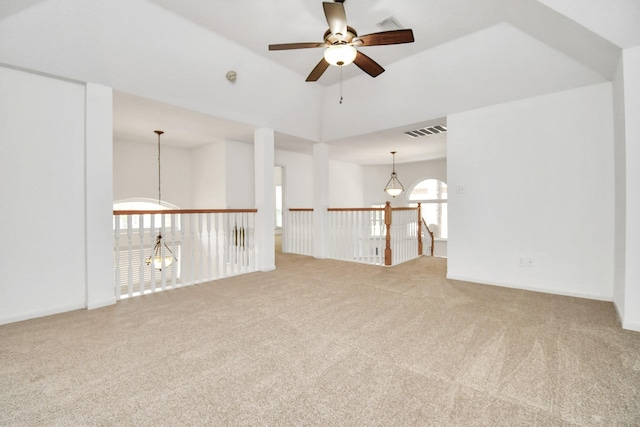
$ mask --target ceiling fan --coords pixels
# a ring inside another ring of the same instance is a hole
[[[399,44],[414,42],[413,31],[409,29],[392,30],[358,36],[356,30],[346,24],[346,14],[343,4],[344,0],[335,0],[335,2],[323,2],[324,12],[329,28],[324,35],[324,42],[312,42],[277,44],[269,44],[269,50],[282,50],[312,48],[325,47],[324,56],[311,72],[306,79],[307,82],[317,81],[330,65],[343,66],[354,63],[370,76],[375,77],[385,71],[383,67],[366,55],[356,49],[355,47]]]

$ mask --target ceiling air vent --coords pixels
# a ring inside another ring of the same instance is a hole
[[[402,28],[398,21],[392,16],[389,17],[381,21],[376,24],[379,28],[385,31],[389,31],[398,30]]]
[[[434,126],[428,127],[415,130],[407,131],[403,132],[408,136],[415,138],[434,134],[443,133],[447,131],[446,126],[442,125],[436,125]]]

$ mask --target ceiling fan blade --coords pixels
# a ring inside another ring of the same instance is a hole
[[[346,15],[343,3],[323,2],[323,6],[326,19],[328,23],[330,31],[333,35],[337,35],[346,36],[347,32]]]
[[[383,67],[366,55],[358,51],[354,62],[357,66],[372,77],[376,77],[380,74],[385,71]]]
[[[414,42],[414,37],[411,29],[401,29],[399,30],[394,30],[375,33],[361,36],[354,38],[353,43],[356,46],[367,46],[386,45],[408,43]]]
[[[300,49],[309,48],[326,47],[326,43],[322,42],[306,42],[302,43],[295,43],[277,44],[273,44],[269,45],[269,51],[279,50]]]
[[[310,73],[306,80],[308,82],[314,82],[318,80],[330,65],[323,57],[321,60]]]

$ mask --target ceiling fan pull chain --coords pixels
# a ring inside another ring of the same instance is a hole
[[[339,104],[342,104],[343,102],[343,98],[342,81],[342,65],[339,66],[340,72],[340,97]]]

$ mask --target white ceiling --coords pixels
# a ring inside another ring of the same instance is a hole
[[[114,95],[114,138],[125,141],[157,143],[157,136],[153,131],[158,129],[166,132],[160,137],[163,145],[187,148],[191,148],[218,141],[229,140],[253,143],[254,127],[244,124],[214,117],[210,115],[125,93],[116,91]],[[331,157],[337,160],[360,164],[385,164],[391,160],[390,150],[398,151],[397,163],[412,161],[441,158],[446,156],[446,134],[429,135],[418,138],[410,138],[403,132],[440,124],[446,125],[446,119],[411,124],[398,128],[384,130],[331,141]],[[275,132],[275,147],[279,149],[303,154],[312,155],[314,141]]]
[[[268,51],[268,44],[321,41],[327,27],[320,0],[243,1],[233,0],[113,0],[105,3],[86,0],[2,0],[0,7],[0,62],[74,79],[105,84],[116,89],[114,97],[114,134],[117,139],[156,142],[155,129],[164,129],[163,144],[191,147],[222,139],[252,142],[254,129],[265,125],[276,130],[276,148],[311,154],[313,142],[322,140],[330,145],[330,158],[364,164],[390,164],[389,150],[398,151],[398,163],[446,156],[446,138],[435,136],[411,139],[402,132],[446,121],[446,115],[483,106],[611,80],[622,48],[640,45],[640,0],[367,0],[345,0],[347,22],[361,35],[380,31],[376,24],[391,16],[414,33],[416,43],[360,48],[388,71],[373,79],[352,65],[343,69],[344,104],[339,106],[339,70],[331,66],[316,84],[303,81],[322,56],[322,49]],[[223,76],[230,69],[238,70],[238,82],[229,84]]]

